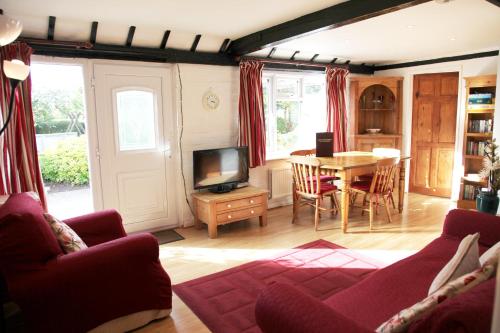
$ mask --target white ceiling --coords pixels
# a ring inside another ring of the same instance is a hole
[[[48,16],[56,16],[55,39],[62,40],[84,41],[89,40],[91,21],[99,21],[97,43],[124,44],[130,25],[137,26],[133,42],[133,46],[158,47],[165,30],[172,30],[167,46],[182,49],[189,49],[196,34],[203,34],[198,47],[198,51],[217,51],[225,38],[237,38],[344,1],[340,0],[204,0],[43,0],[2,0],[0,6],[6,15],[20,19],[24,23],[23,37],[47,38]],[[498,49],[500,45],[500,8],[484,0],[454,0],[444,4],[430,2],[335,29],[317,33],[279,45],[273,58],[289,58],[295,50],[301,50],[295,59],[308,60],[316,53],[320,54],[316,61],[329,61],[336,56],[341,61],[349,60],[353,63],[380,64],[432,58]],[[271,49],[265,49],[251,55],[266,56]]]
[[[454,0],[447,3],[441,4],[433,1],[331,30],[324,31],[291,41],[278,46],[273,58],[290,58],[295,50],[301,51],[294,59],[309,60],[316,53],[320,54],[316,61],[331,61],[335,56],[341,61],[351,60],[352,63],[364,63],[371,64],[394,63],[412,60],[429,59],[485,51],[498,50],[500,46],[500,8],[484,0]],[[271,48],[252,54],[258,56],[267,56]]]

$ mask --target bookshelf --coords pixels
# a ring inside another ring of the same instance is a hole
[[[496,75],[469,77],[465,78],[466,84],[466,93],[464,134],[463,157],[463,165],[464,173],[461,180],[460,196],[456,206],[460,208],[471,209],[475,208],[475,200],[478,190],[488,185],[486,180],[480,179],[478,174],[482,167],[482,162],[484,154],[484,142],[492,139],[492,134],[495,104],[496,79]]]

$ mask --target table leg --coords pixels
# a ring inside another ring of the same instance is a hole
[[[400,162],[399,175],[399,179],[398,200],[398,207],[399,213],[402,213],[403,209],[404,199],[405,176],[406,170],[406,161],[405,160],[401,161]]]
[[[351,175],[349,171],[343,171],[339,174],[342,182],[341,193],[341,212],[342,230],[344,233],[347,232],[348,220],[349,209],[350,203],[350,195],[351,179]]]
[[[202,227],[202,225],[200,220],[198,217],[198,206],[197,208],[198,203],[196,198],[193,198],[193,207],[194,221],[194,225],[196,229],[201,229]]]

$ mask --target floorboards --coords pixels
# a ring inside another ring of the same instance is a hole
[[[277,208],[269,211],[268,226],[260,228],[257,220],[243,221],[220,227],[218,239],[208,239],[206,229],[198,230],[192,228],[176,229],[186,239],[160,246],[160,257],[164,267],[175,284],[220,271],[254,260],[267,257],[281,251],[321,238],[346,247],[359,250],[370,256],[389,263],[396,261],[419,250],[440,234],[444,218],[449,209],[455,208],[456,204],[446,199],[415,194],[408,194],[405,199],[405,209],[401,215],[394,211],[392,224],[388,224],[383,207],[375,218],[373,231],[368,231],[368,215],[362,216],[359,208],[351,209],[349,220],[349,232],[343,235],[340,228],[340,216],[330,217],[328,213],[321,218],[320,228],[330,229],[314,232],[313,211],[307,207],[301,209],[297,224],[291,224],[291,206]],[[172,314],[169,318],[152,323],[135,331],[143,333],[164,332],[193,333],[210,331],[174,293]]]

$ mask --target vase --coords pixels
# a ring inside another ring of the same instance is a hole
[[[489,191],[480,191],[477,196],[476,201],[476,206],[477,210],[486,213],[494,215],[498,214],[497,213],[498,208],[499,204],[499,197],[495,194],[497,193],[494,194]]]

